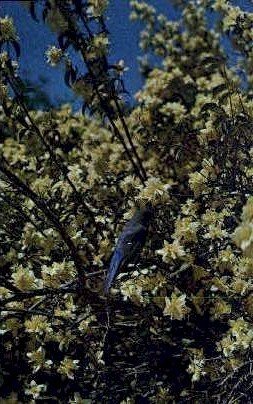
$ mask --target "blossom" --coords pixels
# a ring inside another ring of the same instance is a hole
[[[54,310],[54,314],[58,317],[68,318],[68,319],[72,318],[76,318],[76,312],[75,314],[76,308],[76,307],[74,303],[73,296],[67,294],[65,295],[64,296],[64,308],[61,307],[63,306],[57,306]]]
[[[222,340],[217,343],[218,351],[222,351],[225,357],[229,357],[234,351],[236,349],[236,345],[231,335],[228,335],[224,337],[223,336]]]
[[[253,222],[253,197],[252,195],[249,199],[248,197],[247,203],[244,205],[242,215],[242,221],[247,222]]]
[[[228,234],[226,230],[221,228],[221,225],[213,224],[208,226],[208,230],[204,235],[203,237],[207,239],[214,239],[219,238],[226,237]]]
[[[76,275],[76,270],[73,261],[65,261],[65,260],[62,262],[57,262],[51,263],[53,264],[49,266],[45,265],[42,266],[42,272],[41,272],[43,280],[45,285],[51,287],[56,287],[60,286],[63,282],[67,282],[73,280]]]
[[[91,330],[90,325],[91,323],[96,321],[96,317],[95,315],[91,315],[85,318],[85,319],[81,321],[78,327],[78,328],[81,332],[85,334],[86,333],[90,331]]]
[[[236,25],[237,17],[240,16],[241,12],[240,8],[238,7],[233,6],[228,9],[226,14],[222,21],[224,30],[228,30]]]
[[[133,192],[135,188],[139,185],[139,181],[136,177],[132,175],[127,175],[120,183],[120,185],[124,192],[127,193],[132,191]]]
[[[184,205],[181,206],[181,210],[183,214],[187,216],[191,216],[195,217],[197,216],[197,212],[199,208],[199,205],[192,199],[187,199],[187,200]]]
[[[71,186],[67,181],[61,180],[59,181],[57,181],[52,187],[52,191],[54,192],[58,191],[61,193],[61,197],[64,199],[69,198],[73,191]]]
[[[74,341],[76,337],[75,336],[72,332],[73,331],[69,331],[63,330],[65,331],[60,331],[57,333],[53,335],[53,339],[59,343],[59,350],[62,351],[65,349],[68,349],[69,345]]]
[[[109,39],[108,38],[105,34],[101,33],[102,34],[96,34],[91,41],[87,49],[86,55],[88,59],[95,59],[106,55],[108,50],[109,43]]]
[[[69,178],[78,190],[80,190],[82,189],[84,185],[84,181],[82,175],[83,175],[83,171],[78,164],[73,164],[75,165],[69,165],[68,168],[69,171],[68,176]]]
[[[85,399],[81,397],[80,393],[79,392],[75,392],[73,398],[69,400],[69,403],[72,404],[91,404],[92,402],[92,400],[90,399],[85,398]]]
[[[170,116],[172,115],[173,116],[176,123],[180,122],[180,120],[182,120],[186,112],[186,108],[181,104],[177,102],[168,102],[160,108],[159,111],[164,114]]]
[[[248,349],[252,345],[253,339],[253,328],[251,324],[243,319],[243,316],[234,320],[229,320],[230,328],[228,332],[218,344],[218,350],[222,350],[225,356],[231,356],[236,351],[244,351]]]
[[[189,185],[192,190],[193,190],[194,194],[196,197],[200,195],[208,190],[207,181],[208,183],[208,178],[201,172],[195,171],[197,172],[190,173],[189,176]]]
[[[37,384],[36,381],[32,380],[28,386],[25,390],[25,394],[28,395],[32,395],[33,399],[37,399],[40,397],[41,393],[45,392],[47,390],[47,386],[44,384]]]
[[[23,291],[34,289],[36,285],[36,279],[33,271],[28,268],[25,268],[21,265],[16,268],[16,269],[14,273],[12,273],[12,277],[14,285],[19,289]]]
[[[38,247],[39,246],[43,250],[45,254],[49,254],[52,249],[56,246],[57,242],[58,239],[59,241],[59,234],[53,228],[49,228],[42,231],[45,235],[45,236],[35,229],[33,225],[28,222],[24,226],[22,238],[23,244],[25,246],[34,246]]]
[[[47,63],[54,67],[59,64],[59,63],[62,59],[64,54],[62,50],[63,49],[58,48],[55,46],[50,46],[46,52],[45,54],[46,54],[47,59]]]
[[[130,15],[130,19],[132,20],[136,20],[137,19],[139,15],[150,22],[150,23],[154,22],[154,18],[155,14],[156,11],[154,7],[149,5],[146,3],[142,1],[131,0],[130,4],[133,9],[133,10]]]
[[[252,281],[249,280],[247,281],[238,277],[234,279],[231,284],[231,289],[237,293],[241,294],[239,295],[243,295],[245,294],[249,291],[253,290],[253,286]]]
[[[88,3],[87,13],[93,16],[94,17],[98,17],[102,15],[105,11],[107,7],[108,3],[108,0],[89,0]]]
[[[152,177],[147,180],[144,187],[140,187],[141,190],[139,194],[136,198],[136,200],[138,200],[144,203],[149,202],[150,202],[154,205],[155,205],[162,201],[164,202],[169,200],[168,188],[169,189],[170,188],[170,184],[165,184],[159,179],[154,177]]]
[[[120,288],[121,294],[123,295],[123,299],[125,300],[129,299],[133,301],[137,304],[140,303],[145,304],[145,300],[142,294],[143,289],[141,285],[137,282],[132,279],[131,279],[122,283],[122,284]]]
[[[6,101],[8,94],[8,87],[4,84],[1,82],[0,83],[0,102],[3,103],[1,102]]]
[[[197,136],[198,141],[201,147],[202,146],[208,146],[208,142],[212,141],[217,139],[218,135],[218,133],[214,126],[214,124],[212,120],[208,120],[210,121],[205,122],[205,128],[204,128],[200,130],[198,135]]]
[[[41,196],[45,197],[49,196],[49,194],[51,190],[53,181],[49,176],[50,175],[45,175],[45,176],[40,178],[36,178],[32,185],[32,189]]]
[[[226,248],[228,249],[222,250],[220,251],[217,258],[215,258],[214,262],[216,267],[222,272],[226,269],[227,269],[231,270],[235,264],[236,262],[236,257],[231,248]]]
[[[201,220],[204,225],[211,225],[217,222],[218,218],[218,213],[213,209],[207,209],[205,213],[201,215]]]
[[[74,379],[74,372],[80,367],[78,366],[79,360],[74,360],[70,358],[66,357],[61,361],[61,362],[60,366],[59,366],[57,371],[61,374],[68,377],[70,379]]]
[[[46,360],[45,357],[45,350],[40,346],[36,351],[28,352],[27,355],[28,359],[29,357],[29,361],[33,366],[33,373],[36,373],[40,368],[48,369],[50,368],[53,362],[50,360]]]
[[[172,318],[170,319],[182,320],[190,310],[186,305],[185,302],[186,298],[186,294],[181,294],[173,292],[171,296],[171,298],[167,297],[165,297],[165,307],[163,312],[164,316],[169,316]]]
[[[234,235],[233,233],[232,238],[236,245],[242,249],[246,254],[247,256],[251,257],[252,253],[253,253],[252,249],[253,237],[253,224],[249,223],[243,223],[242,225],[238,226],[235,230]],[[248,255],[247,252],[251,254]]]
[[[16,30],[13,22],[13,18],[6,16],[4,18],[0,18],[0,38],[4,41],[14,40],[17,39]]]
[[[49,333],[52,332],[52,328],[48,321],[46,317],[42,315],[34,315],[30,318],[32,319],[27,319],[25,322],[25,327],[27,332],[41,335],[45,333]]]
[[[175,259],[180,258],[185,257],[186,253],[181,245],[180,245],[178,240],[174,240],[172,244],[165,240],[164,241],[164,246],[162,249],[155,251],[158,253],[156,254],[162,255],[162,260],[167,263],[169,263],[173,260],[177,260]]]
[[[3,299],[5,299],[11,296],[11,292],[6,288],[4,287],[0,287],[0,300]]]
[[[239,275],[242,277],[251,278],[253,275],[253,258],[245,257],[240,257],[234,267],[234,271],[235,275],[241,274]]]
[[[215,11],[223,12],[228,10],[229,8],[228,0],[215,0],[214,5],[212,6]]]
[[[188,373],[192,374],[192,381],[195,382],[200,380],[201,376],[205,375],[206,373],[206,371],[204,369],[205,364],[205,360],[203,356],[203,351],[201,350],[195,349],[193,350],[194,354],[193,358],[190,359],[191,362],[187,369]]]
[[[3,152],[3,154],[5,158],[11,164],[9,165],[14,165],[18,163],[19,162],[24,162],[27,160],[26,153],[26,148],[24,144],[20,143],[14,139],[9,137],[7,138],[6,138],[2,146]]]
[[[192,221],[191,218],[187,217],[188,218],[179,218],[176,222],[175,227],[175,231],[173,235],[173,238],[180,240],[184,242],[196,242],[197,240],[197,231],[199,227],[199,223],[195,221]]]
[[[217,319],[221,317],[226,314],[230,314],[231,312],[231,306],[222,299],[219,299],[214,302],[214,306],[212,307],[210,311],[213,316],[214,319]]]

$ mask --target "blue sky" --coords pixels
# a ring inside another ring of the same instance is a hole
[[[47,27],[40,18],[40,23],[36,23],[30,16],[26,8],[21,5],[19,1],[0,0],[0,16],[8,15],[13,17],[18,33],[21,45],[20,73],[21,77],[28,78],[34,82],[38,82],[40,77],[47,80],[44,87],[54,104],[63,101],[69,100],[73,105],[75,109],[80,105],[80,101],[76,100],[71,91],[66,86],[64,82],[62,68],[53,68],[46,64],[45,52],[49,45],[57,45],[56,37]],[[141,53],[138,47],[139,35],[141,28],[140,24],[129,20],[130,9],[128,0],[110,0],[107,25],[111,34],[110,39],[111,44],[110,61],[115,62],[123,58],[125,63],[129,68],[125,75],[125,84],[132,97],[142,84],[142,80],[138,70],[138,63],[137,58]],[[176,15],[170,0],[150,0],[149,3],[157,8],[158,12],[165,14],[171,19],[175,19]],[[245,7],[249,10],[253,8],[252,4],[249,0],[233,1],[233,3]]]
[[[45,52],[49,45],[57,44],[56,37],[41,20],[38,24],[33,20],[25,7],[21,5],[19,1],[0,0],[0,13],[1,17],[7,15],[13,17],[15,25],[17,29],[20,40],[21,47],[20,70],[21,77],[28,78],[36,83],[40,77],[47,80],[44,87],[54,104],[64,100],[70,100],[76,109],[80,102],[76,101],[72,93],[64,83],[63,67],[53,68],[46,64]],[[107,25],[111,34],[110,39],[111,44],[110,59],[113,62],[123,59],[129,68],[125,75],[125,81],[126,87],[132,96],[142,86],[142,80],[138,70],[138,65],[137,56],[141,54],[138,47],[139,35],[141,25],[135,22],[129,20],[130,7],[128,0],[111,0],[108,12],[108,18]],[[174,11],[168,0],[155,0],[151,2],[160,12],[164,12],[168,15],[174,17]]]

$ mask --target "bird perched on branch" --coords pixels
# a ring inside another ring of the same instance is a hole
[[[151,206],[147,206],[137,210],[131,219],[127,222],[122,231],[119,237],[112,257],[107,275],[105,282],[105,293],[108,293],[114,279],[118,271],[126,267],[130,263],[135,263],[138,259],[140,253],[145,243],[147,233],[150,221],[153,214],[153,210]]]

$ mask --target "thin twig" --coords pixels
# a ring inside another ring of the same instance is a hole
[[[101,106],[105,113],[107,117],[115,135],[121,143],[133,167],[136,174],[140,179],[143,185],[145,184],[146,174],[139,157],[132,142],[130,142],[131,150],[137,159],[137,161],[141,163],[139,168],[134,160],[129,149],[128,148],[123,136],[116,125],[108,110],[107,103],[104,101],[102,96],[96,83],[96,78],[88,61],[85,55],[86,46],[84,42],[78,34],[78,38],[76,39],[71,38],[76,48],[80,49],[81,54],[88,71],[93,83],[93,87],[98,98]],[[72,32],[76,34],[76,29],[75,25],[72,20],[64,5],[61,4],[61,2],[57,2],[58,9],[64,17],[68,23]],[[86,21],[82,18],[83,23],[88,33],[90,38],[93,38],[93,35]],[[127,137],[130,135],[128,130],[126,133]],[[127,127],[126,126],[124,121],[123,128]]]

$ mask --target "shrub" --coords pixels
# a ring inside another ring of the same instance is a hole
[[[0,252],[1,346],[3,359],[1,366],[1,393],[3,402],[110,402],[248,402],[252,394],[252,277],[253,269],[252,128],[252,14],[223,1],[174,1],[182,16],[178,21],[171,21],[144,2],[131,1],[133,19],[140,19],[145,26],[139,45],[150,57],[143,56],[140,66],[146,83],[136,95],[137,103],[132,109],[125,108],[124,62],[111,64],[108,57],[109,35],[106,24],[107,1],[50,0],[35,8],[34,2],[25,2],[33,18],[40,19],[37,14],[42,10],[44,20],[56,34],[58,43],[47,50],[50,65],[65,64],[65,82],[83,99],[83,114],[74,114],[68,104],[49,112],[28,109],[21,90],[23,82],[19,74],[17,60],[22,53],[13,21],[7,17],[0,19],[1,49],[1,72],[0,95],[1,100],[0,187]],[[146,245],[138,264],[119,276],[107,298],[103,294],[104,274],[123,221],[131,217],[134,206],[154,205],[155,214]],[[240,54],[239,64],[245,66],[245,78],[243,82],[221,46],[225,35]],[[78,71],[68,53],[69,49],[82,57],[83,71]],[[152,54],[162,59],[160,64],[152,65]],[[208,24],[212,12],[214,16],[212,29]]]

